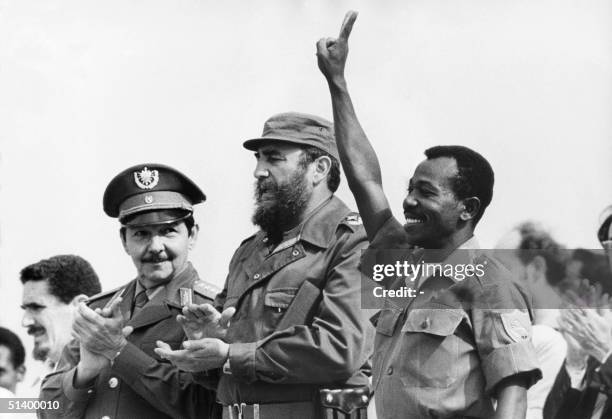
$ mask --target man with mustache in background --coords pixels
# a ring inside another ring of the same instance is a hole
[[[124,170],[112,179],[104,192],[103,205],[106,214],[119,220],[121,241],[125,251],[131,258],[137,272],[136,278],[118,289],[100,294],[89,299],[88,306],[83,303],[79,305],[72,328],[74,339],[65,349],[56,371],[46,377],[41,390],[41,399],[48,401],[59,401],[59,410],[38,410],[41,417],[96,418],[132,418],[165,419],[218,417],[213,393],[196,383],[190,373],[183,372],[156,356],[153,350],[157,339],[166,340],[172,348],[178,348],[186,337],[176,319],[183,306],[193,302],[201,304],[212,301],[217,292],[213,286],[202,281],[188,259],[189,253],[196,244],[199,229],[193,217],[193,206],[204,201],[205,196],[198,186],[178,170],[159,164],[142,164]]]
[[[318,66],[327,81],[332,100],[335,130],[341,162],[363,219],[372,250],[387,252],[404,249],[415,258],[434,263],[446,262],[458,266],[457,262],[479,264],[486,268],[481,276],[464,279],[452,274],[424,276],[414,282],[420,294],[413,300],[387,300],[378,318],[373,363],[373,384],[378,418],[419,417],[524,418],[526,409],[526,388],[541,377],[530,337],[529,299],[512,281],[511,275],[495,259],[480,254],[474,236],[474,229],[492,198],[494,178],[493,171],[486,159],[469,148],[460,146],[437,146],[425,151],[426,159],[418,165],[411,179],[403,207],[406,220],[404,225],[394,218],[384,191],[377,157],[356,116],[344,76],[344,69],[348,53],[348,38],[357,14],[348,12],[338,38],[323,38],[317,44]],[[405,283],[403,278],[397,277],[385,285],[394,290]],[[495,410],[491,398],[498,399]],[[416,246],[423,250],[411,252]]]
[[[354,415],[368,404],[367,390],[372,329],[360,307],[360,285],[358,267],[361,251],[367,244],[359,216],[334,195],[340,180],[340,170],[332,123],[318,116],[289,112],[273,116],[266,121],[261,137],[246,141],[243,147],[255,152],[256,207],[252,222],[261,228],[257,233],[244,240],[232,258],[224,288],[215,301],[214,306],[190,306],[180,318],[190,339],[183,350],[175,351],[160,343],[157,353],[170,360],[181,369],[200,373],[205,379],[218,374],[217,398],[224,406],[224,418],[255,418],[262,419],[323,417],[322,404],[329,409],[349,406]],[[235,312],[228,327],[224,319],[230,310]],[[318,393],[323,388],[344,388],[338,391]]]
[[[38,377],[26,388],[20,391],[20,396],[38,397],[42,379],[45,375],[53,370],[59,360],[63,348],[71,339],[71,325],[79,302],[101,291],[101,286],[97,274],[89,263],[80,256],[72,255],[56,255],[27,266],[21,270],[20,279],[23,285],[22,308],[24,310],[22,322],[23,327],[27,328],[27,333],[34,338],[33,358],[44,363],[44,369],[42,377]]]

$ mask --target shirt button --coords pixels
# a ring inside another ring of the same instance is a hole
[[[430,324],[430,320],[429,318],[425,318],[420,325],[421,329],[426,329],[428,328]]]
[[[388,367],[387,371],[386,371],[388,375],[392,375],[393,373],[393,367],[389,366],[391,367]]]
[[[295,250],[293,250],[292,255],[294,256],[298,256],[300,253],[297,249]]]
[[[100,419],[110,419],[110,417],[108,416],[104,416]]]
[[[111,377],[108,382],[109,386],[109,387],[113,389],[117,387],[119,383],[117,378],[115,377]]]
[[[253,278],[256,280],[260,278],[260,274],[258,273],[257,273],[253,275]]]

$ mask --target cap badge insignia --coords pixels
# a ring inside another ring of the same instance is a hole
[[[158,184],[159,180],[159,174],[157,170],[149,170],[146,166],[139,172],[134,172],[134,179],[136,184],[139,188],[147,190],[154,188]]]

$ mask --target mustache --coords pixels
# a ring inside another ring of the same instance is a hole
[[[27,328],[27,334],[30,335],[36,334],[36,333],[45,331],[45,328],[41,326],[31,326]]]
[[[166,256],[162,257],[158,256],[148,256],[141,259],[141,261],[145,263],[158,263],[168,261],[170,260],[170,258]]]
[[[267,192],[271,192],[276,193],[278,190],[278,185],[273,179],[269,178],[259,179],[255,182],[255,195],[256,199],[260,199],[263,195],[263,194]]]

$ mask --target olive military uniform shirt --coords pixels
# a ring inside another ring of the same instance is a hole
[[[216,305],[220,308],[237,307],[228,331],[230,374],[221,374],[217,392],[218,399],[225,405],[236,403],[265,403],[310,401],[317,397],[319,388],[368,384],[369,366],[368,361],[371,355],[373,329],[360,307],[360,274],[358,268],[361,252],[367,245],[365,232],[358,215],[352,212],[337,197],[333,197],[312,213],[302,225],[286,236],[279,246],[271,246],[262,231],[245,240],[233,256],[224,289],[216,299]],[[302,286],[310,287],[307,282],[318,284],[319,296],[309,307],[304,307],[306,315],[302,324],[280,327],[283,318]]]
[[[496,260],[466,249],[475,247],[475,239],[471,239],[445,259],[445,264],[470,263],[484,265],[484,275],[458,279],[453,277],[421,277],[416,298],[387,299],[378,318],[373,361],[373,384],[378,418],[426,418],[457,417],[490,418],[495,414],[490,396],[502,379],[518,374],[527,374],[531,384],[541,377],[530,335],[529,298],[513,281],[509,272]],[[403,226],[392,216],[377,233],[369,249],[410,249]],[[405,285],[405,278],[390,283],[392,289]]]
[[[216,294],[215,287],[200,280],[194,268],[190,265],[166,286],[165,296],[160,292],[126,323],[135,329],[127,338],[128,343],[115,359],[112,365],[102,370],[91,387],[75,388],[73,382],[79,358],[79,343],[75,340],[65,347],[56,371],[45,378],[41,391],[41,400],[59,401],[60,410],[39,410],[39,417],[88,418],[145,418],[149,419],[206,418],[213,414],[219,414],[220,410],[216,407],[214,393],[195,382],[191,374],[179,370],[167,361],[160,359],[154,351],[157,339],[166,342],[174,349],[179,349],[185,337],[182,327],[176,321],[176,316],[181,313],[182,307],[180,303],[179,288],[190,288],[194,289],[193,302],[197,304],[210,303]],[[119,304],[124,317],[129,320],[136,287],[136,279],[116,291],[109,291],[90,298],[91,308],[104,307],[114,295],[120,292],[124,300]]]

